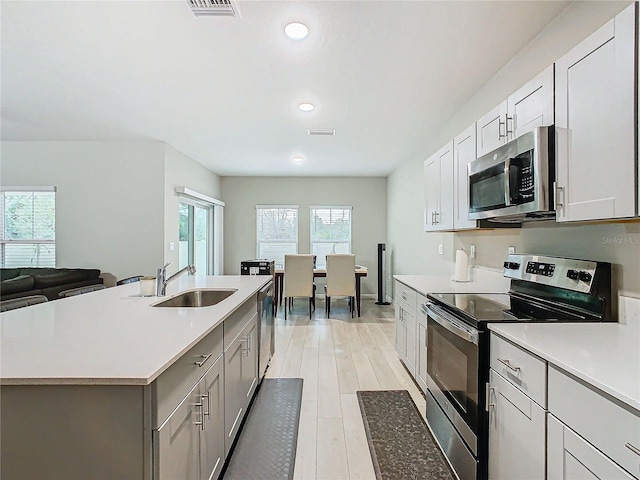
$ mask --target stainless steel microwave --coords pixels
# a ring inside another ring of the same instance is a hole
[[[493,151],[469,163],[468,167],[469,205],[469,219],[495,219],[500,222],[516,222],[539,219],[547,219],[555,217],[554,205],[555,159],[555,128],[551,126],[537,128],[513,140]]]

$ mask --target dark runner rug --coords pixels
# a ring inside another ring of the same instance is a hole
[[[297,378],[285,378],[283,379],[264,379],[262,383],[243,427],[223,476],[224,480],[252,480],[256,479],[272,480],[293,478],[302,395],[303,379]]]
[[[424,421],[407,390],[388,390],[384,391],[358,391],[357,394],[377,480],[415,479],[436,480],[450,480],[454,478],[447,463],[432,437]]]

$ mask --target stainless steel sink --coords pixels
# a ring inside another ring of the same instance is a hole
[[[204,307],[214,305],[222,301],[230,296],[238,290],[235,289],[201,289],[197,290],[187,291],[156,304],[152,305],[154,307]]]

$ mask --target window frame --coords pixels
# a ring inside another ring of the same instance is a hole
[[[256,258],[260,258],[261,244],[284,244],[295,243],[295,251],[290,253],[298,254],[299,250],[299,205],[274,205],[260,204],[255,206],[256,212],[256,233],[255,237],[256,241]],[[261,240],[259,234],[260,210],[275,210],[273,209],[284,210],[295,210],[295,239],[279,240]],[[277,268],[284,267],[284,258],[282,264],[278,263],[277,259],[274,258]]]
[[[55,268],[57,264],[56,223],[56,216],[57,188],[54,186],[0,186],[0,268],[18,268],[16,267],[7,267],[5,249],[6,245],[53,245],[53,266],[49,264],[42,264],[20,265],[23,267],[34,267]],[[29,193],[44,193],[49,192],[53,194],[54,210],[54,239],[37,238],[23,239],[11,239],[5,238],[5,194],[10,192]]]
[[[309,243],[310,251],[313,255],[314,249],[314,244],[344,244],[348,245],[348,253],[352,253],[353,231],[353,206],[341,205],[315,205],[309,207]],[[346,210],[350,211],[349,218],[349,237],[348,241],[338,240],[314,240],[313,232],[314,228],[314,214],[316,210]],[[326,268],[326,258],[317,258],[316,261],[317,268]]]

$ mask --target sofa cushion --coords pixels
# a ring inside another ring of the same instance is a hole
[[[43,289],[46,288],[65,284],[69,284],[79,282],[85,280],[86,275],[83,271],[68,270],[48,275],[33,275],[34,283],[34,287]]]
[[[5,280],[0,283],[0,289],[3,296],[19,292],[31,290],[34,285],[34,279],[32,276],[23,275],[13,278]]]
[[[8,280],[9,279],[14,278],[20,275],[20,271],[19,269],[7,268],[4,268],[0,269],[0,281]]]

